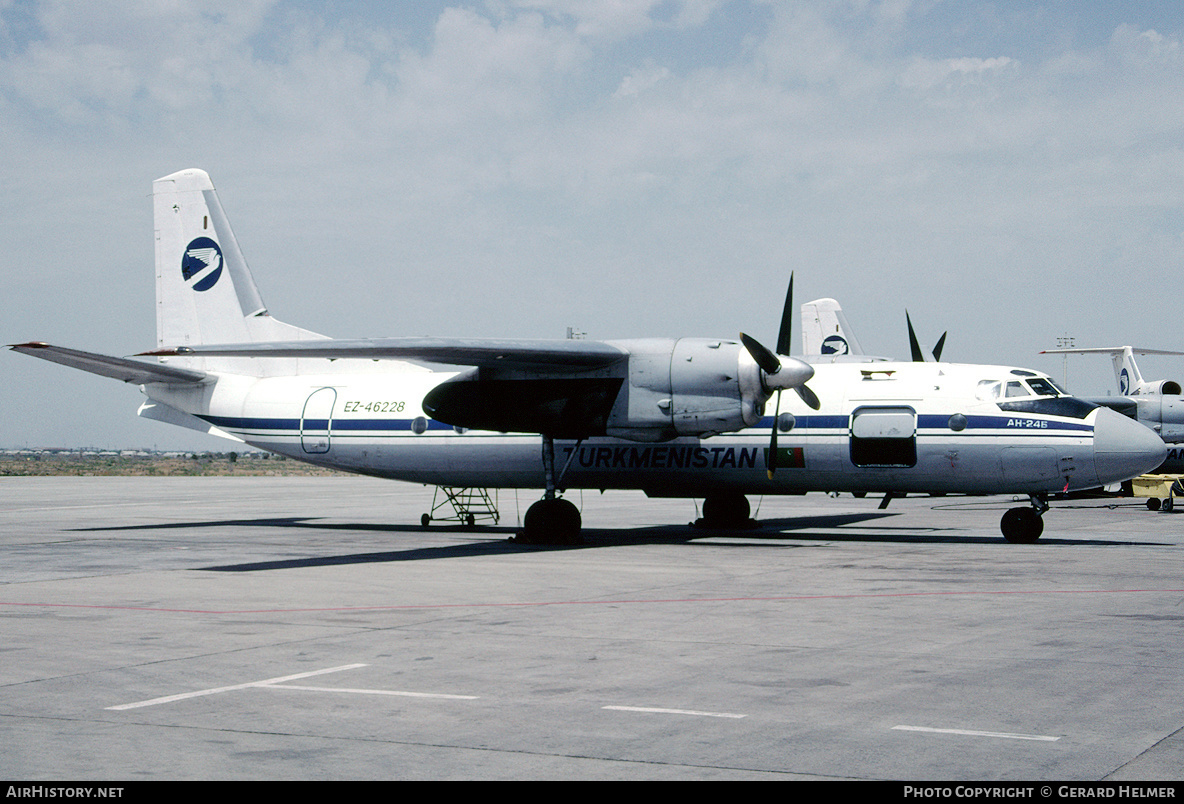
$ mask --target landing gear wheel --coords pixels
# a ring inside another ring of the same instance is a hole
[[[431,521],[431,516],[425,512],[421,517],[421,523],[422,527],[427,528]]]
[[[747,525],[750,520],[750,507],[745,495],[737,493],[722,493],[708,496],[703,500],[703,512],[702,523],[707,527],[718,528],[737,527]]]
[[[538,501],[529,507],[523,521],[523,529],[517,540],[523,543],[539,545],[576,545],[582,542],[580,534],[582,522],[579,511],[574,504],[562,498],[553,498]]]
[[[1000,526],[1004,538],[1011,543],[1028,544],[1036,542],[1042,534],[1044,525],[1041,515],[1034,508],[1015,508],[1009,510],[1003,515]]]

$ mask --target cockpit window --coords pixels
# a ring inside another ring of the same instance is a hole
[[[1043,378],[1032,378],[1027,381],[1030,386],[1037,396],[1057,396],[1062,394],[1054,383],[1047,379]]]
[[[983,380],[978,383],[976,395],[979,400],[996,403],[1001,411],[1038,414],[1078,419],[1085,419],[1097,406],[1070,396],[1048,377],[1042,377],[1030,372],[1015,370],[1010,374],[1026,378],[1022,380]]]
[[[1004,381],[1000,380],[980,380],[976,389],[976,398],[982,401],[997,402],[1002,398],[1017,399],[1035,397],[1061,397],[1069,395],[1049,378],[1032,375],[1029,379]]]
[[[1001,387],[1001,382],[990,380],[983,380],[978,383],[976,394],[977,399],[984,401],[993,401],[999,399]]]

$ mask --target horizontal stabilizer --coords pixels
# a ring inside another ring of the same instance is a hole
[[[109,356],[55,346],[40,342],[9,345],[15,351],[99,375],[135,384],[164,383],[200,383],[209,380],[208,375],[203,372],[164,366],[132,359]]]
[[[1117,347],[1071,348],[1062,348],[1043,350],[1039,354],[1101,354],[1120,355],[1129,350],[1131,354],[1154,355],[1184,355],[1184,352],[1178,351],[1153,349],[1125,346]]]
[[[193,346],[147,351],[143,356],[214,356],[268,358],[384,359],[413,360],[505,370],[589,370],[607,367],[626,357],[625,350],[604,342],[580,340],[506,340],[419,338],[345,339]]]
[[[150,400],[143,403],[137,412],[140,417],[190,429],[241,443],[245,443],[242,439],[198,417],[154,400]]]

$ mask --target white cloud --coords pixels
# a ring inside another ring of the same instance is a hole
[[[581,38],[614,41],[637,36],[659,26],[679,28],[694,27],[704,24],[715,10],[722,4],[722,0],[509,0],[509,5],[518,9],[528,9],[543,12],[550,18],[570,20],[573,32]]]
[[[1014,59],[1004,56],[989,58],[972,58],[968,57],[936,60],[918,57],[904,70],[899,79],[901,86],[910,89],[929,90],[952,79],[961,81],[982,79],[1016,65]]]
[[[625,97],[634,96],[651,88],[671,76],[670,70],[665,67],[651,64],[644,67],[636,69],[624,78],[613,97]]]

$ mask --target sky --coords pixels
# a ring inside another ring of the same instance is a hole
[[[595,339],[665,336],[735,337],[742,330],[773,343],[791,271],[798,300],[836,297],[867,352],[908,358],[906,308],[924,344],[949,331],[944,359],[1044,369],[1080,394],[1106,394],[1115,384],[1107,358],[1039,356],[1067,335],[1078,345],[1184,349],[1177,325],[1184,228],[1184,4],[1169,2],[866,0],[513,0],[341,2],[138,0],[0,1],[0,344],[37,340],[120,356],[153,347],[155,339],[151,181],[186,167],[208,170],[272,316],[335,337],[431,336],[562,338],[570,326]],[[6,351],[0,354],[0,447],[96,446],[226,450],[226,441],[136,417],[139,389]],[[1184,356],[1141,359],[1144,377],[1184,379]]]

